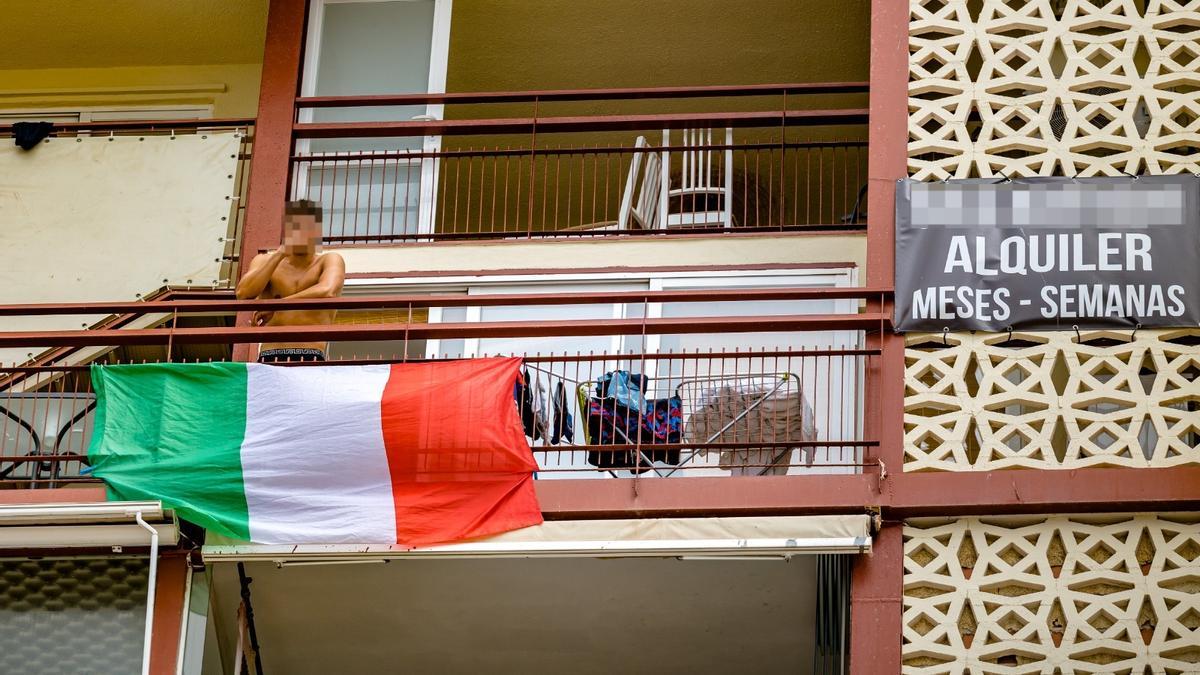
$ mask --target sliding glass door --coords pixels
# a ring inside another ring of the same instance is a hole
[[[302,96],[346,96],[444,92],[452,0],[311,0]],[[326,237],[338,240],[431,232],[439,162],[425,154],[440,151],[441,136],[319,139],[299,142],[297,153],[312,158],[298,163],[294,183],[294,196],[319,201],[325,208]],[[442,104],[302,109],[300,122],[401,121],[442,118]]]

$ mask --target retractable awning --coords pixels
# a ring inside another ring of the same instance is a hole
[[[174,545],[178,539],[178,528],[173,513],[163,510],[161,503],[156,501],[134,502],[113,502],[0,505],[0,549],[78,548],[82,547],[147,546],[150,542],[148,530],[137,523],[138,515],[157,531],[161,545]]]
[[[871,545],[870,516],[866,515],[594,520],[555,521],[479,540],[421,548],[378,545],[260,545],[234,541],[210,535],[202,551],[205,562],[240,561],[267,561],[282,564],[312,564],[397,559],[479,558],[652,557],[713,558],[785,558],[801,554],[869,552]]]

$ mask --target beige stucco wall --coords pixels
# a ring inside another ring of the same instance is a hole
[[[0,70],[0,110],[43,110],[109,106],[116,107],[191,105],[212,105],[214,117],[254,117],[256,113],[262,63],[246,64],[92,67],[15,70]]]
[[[456,272],[519,270],[587,270],[604,268],[769,265],[823,263],[848,263],[861,268],[865,265],[866,240],[864,235],[839,235],[690,237],[674,238],[635,237],[612,239],[560,239],[545,241],[500,241],[473,243],[444,243],[378,247],[341,247],[336,249],[346,260],[348,273],[385,277],[389,275],[426,273],[446,275]]]

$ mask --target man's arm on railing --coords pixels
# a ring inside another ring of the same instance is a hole
[[[322,271],[319,280],[316,284],[286,297],[285,299],[327,298],[339,296],[343,286],[345,275],[345,264],[343,258],[338,253],[327,253],[322,256]]]
[[[276,268],[285,256],[283,249],[279,248],[269,253],[262,253],[255,256],[246,272],[239,281],[236,287],[235,294],[238,299],[244,299],[257,298],[267,286]]]

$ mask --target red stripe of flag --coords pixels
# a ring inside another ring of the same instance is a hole
[[[537,467],[523,430],[512,392],[523,362],[518,358],[483,358],[465,360],[393,365],[381,401],[382,427],[395,505],[397,542],[402,545],[418,546],[481,537],[542,523],[542,517],[534,488],[533,473]]]

